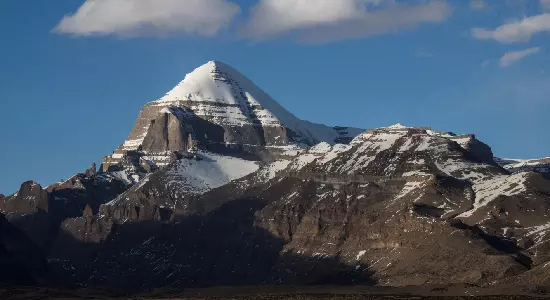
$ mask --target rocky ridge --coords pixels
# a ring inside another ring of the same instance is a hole
[[[543,174],[548,177],[550,176],[550,157],[546,157],[546,158],[526,160],[516,159],[507,159],[495,158],[495,160],[502,166],[511,172],[514,173],[526,171],[532,171],[537,172]]]
[[[333,283],[372,283],[395,286],[423,284],[492,284],[535,273],[537,269],[544,268],[548,259],[544,241],[550,220],[547,214],[550,195],[548,180],[533,171],[511,174],[494,162],[482,159],[491,156],[490,148],[471,135],[458,137],[426,128],[397,128],[392,126],[363,132],[348,145],[322,143],[303,151],[286,151],[284,158],[260,167],[248,175],[206,190],[173,189],[184,192],[177,197],[162,189],[172,168],[188,168],[195,158],[184,158],[151,177],[140,188],[133,188],[113,203],[103,204],[98,215],[80,217],[69,222],[96,224],[107,222],[108,226],[85,232],[101,237],[92,243],[100,249],[93,256],[94,262],[75,268],[84,274],[75,273],[73,278],[86,278],[79,284],[94,285],[109,285],[117,278],[117,287],[132,288],[137,281],[144,289],[164,284],[190,286],[265,283],[308,284]],[[538,275],[531,279],[540,284],[546,278]],[[156,270],[157,276],[149,279],[148,270]],[[131,269],[122,268],[120,263],[132,265]]]

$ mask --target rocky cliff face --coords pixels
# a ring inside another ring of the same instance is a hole
[[[162,153],[178,151],[188,152],[189,148],[189,137],[195,135],[193,128],[190,124],[186,124],[184,114],[185,112],[181,109],[174,108],[166,110],[151,121],[149,128],[143,142],[142,150],[154,153]]]

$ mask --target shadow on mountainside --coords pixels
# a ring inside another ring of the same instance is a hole
[[[13,197],[8,204],[0,205],[0,212],[4,213],[9,223],[21,230],[41,249],[43,253],[48,253],[59,232],[60,225],[67,219],[80,217],[87,206],[96,214],[100,205],[109,201],[127,189],[121,181],[102,181],[98,183],[98,175],[88,176],[84,174],[77,174],[59,186],[51,187],[43,189],[37,184],[32,183],[40,188],[40,194],[36,191],[24,192],[25,188],[30,182],[23,183],[18,193],[20,197]],[[26,199],[41,199],[45,204],[38,204]]]
[[[175,222],[158,222],[152,221],[130,222],[116,225],[105,242],[98,244],[87,244],[62,231],[52,253],[51,261],[64,280],[74,286],[88,286],[135,292],[164,287],[174,288],[271,284],[374,284],[375,282],[364,266],[347,265],[336,258],[317,258],[287,253],[281,254],[284,244],[282,240],[263,229],[254,226],[254,215],[266,205],[257,199],[243,199],[229,202],[205,215],[185,217]]]
[[[0,284],[23,285],[51,285],[55,282],[47,262],[40,248],[33,243],[22,231],[15,226],[9,223],[7,219],[0,212]]]
[[[492,254],[504,253],[509,254],[519,263],[525,267],[529,269],[531,268],[533,263],[532,259],[528,256],[522,253],[524,249],[518,246],[514,240],[509,239],[498,236],[490,235],[484,232],[478,225],[474,226],[470,226],[457,219],[450,222],[452,226],[458,229],[464,230],[468,230],[473,236],[480,238],[487,242],[493,249]]]

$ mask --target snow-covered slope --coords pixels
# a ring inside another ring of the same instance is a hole
[[[368,173],[379,176],[399,176],[403,173],[417,173],[427,171],[431,173],[438,172],[463,179],[484,179],[485,173],[496,174],[506,173],[496,166],[492,160],[492,153],[490,148],[476,139],[474,135],[464,135],[458,136],[454,134],[435,131],[428,127],[409,127],[398,124],[392,126],[366,131],[354,139],[348,147],[338,149],[340,156],[329,152],[326,157],[320,160],[325,167],[327,171],[343,174],[349,174]],[[480,159],[489,156],[491,160]]]
[[[218,155],[211,153],[198,153],[199,159],[182,159],[166,170],[166,188],[173,191],[200,194],[212,189],[222,186],[233,180],[238,179],[256,171],[259,167],[259,163],[232,157]]]
[[[206,152],[199,152],[196,156],[183,158],[172,163],[164,169],[145,178],[127,192],[130,193],[136,192],[155,180],[155,188],[169,192],[172,196],[193,194],[198,195],[215,188],[225,185],[231,181],[245,176],[258,170],[259,166],[258,162]],[[109,203],[111,205],[125,199],[125,195],[122,195]]]
[[[539,172],[545,174],[550,174],[550,157],[539,159],[509,159],[495,158],[495,161],[508,170],[513,173],[525,171],[534,171]]]
[[[195,155],[182,158],[172,163],[166,167],[146,177],[127,191],[111,201],[101,206],[100,213],[118,220],[133,219],[157,219],[161,218],[158,212],[160,210],[173,212],[186,205],[187,201],[206,192],[227,184],[234,180],[244,177],[258,170],[259,166],[258,162],[201,151]],[[140,213],[135,213],[134,207],[139,207]]]
[[[526,181],[531,177],[528,173],[522,174],[510,175],[491,160],[485,161],[479,157],[493,157],[490,148],[470,135],[460,135],[435,131],[430,128],[416,128],[398,125],[368,130],[354,139],[350,145],[332,145],[322,143],[302,153],[285,163],[287,173],[304,173],[306,177],[311,176],[325,180],[345,182],[349,180],[365,184],[369,182],[385,181],[389,179],[406,182],[402,195],[416,194],[419,200],[425,194],[426,182],[431,182],[438,176],[442,176],[465,188],[463,196],[458,196],[452,206],[445,197],[439,205],[450,215],[457,215],[461,213],[461,217],[471,217],[475,212],[500,196],[510,196],[526,194]]]

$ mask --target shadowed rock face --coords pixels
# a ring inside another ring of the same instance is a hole
[[[127,183],[108,174],[96,174],[94,165],[84,174],[78,174],[66,181],[49,186],[45,189],[33,182],[23,183],[19,191],[12,196],[0,200],[0,212],[4,213],[11,224],[25,233],[44,253],[48,253],[59,231],[60,226],[65,219],[81,216],[85,208],[90,213],[97,213],[101,204],[111,200],[116,196],[125,191],[128,187]]]
[[[174,114],[168,113],[163,113],[151,121],[147,134],[144,139],[142,149],[145,151],[156,153],[160,153],[178,151],[187,151],[189,146],[188,143],[188,136],[194,134],[193,129],[187,124],[186,124]]]
[[[52,209],[51,213],[62,220],[68,217],[76,217],[82,215],[83,210],[88,206],[97,213],[100,205],[111,200],[124,191],[129,187],[124,181],[108,174],[98,174],[91,176],[84,174],[77,174],[65,182],[56,184],[49,186],[47,190],[49,193],[51,200],[50,202]]]
[[[460,144],[466,150],[473,160],[480,161],[478,162],[490,164],[495,164],[494,160],[494,156],[491,148],[486,144],[476,139],[475,135],[467,135],[467,142]]]
[[[20,230],[8,222],[4,215],[0,213],[0,284],[27,285],[48,285],[53,283],[53,278],[46,260],[41,250]]]

